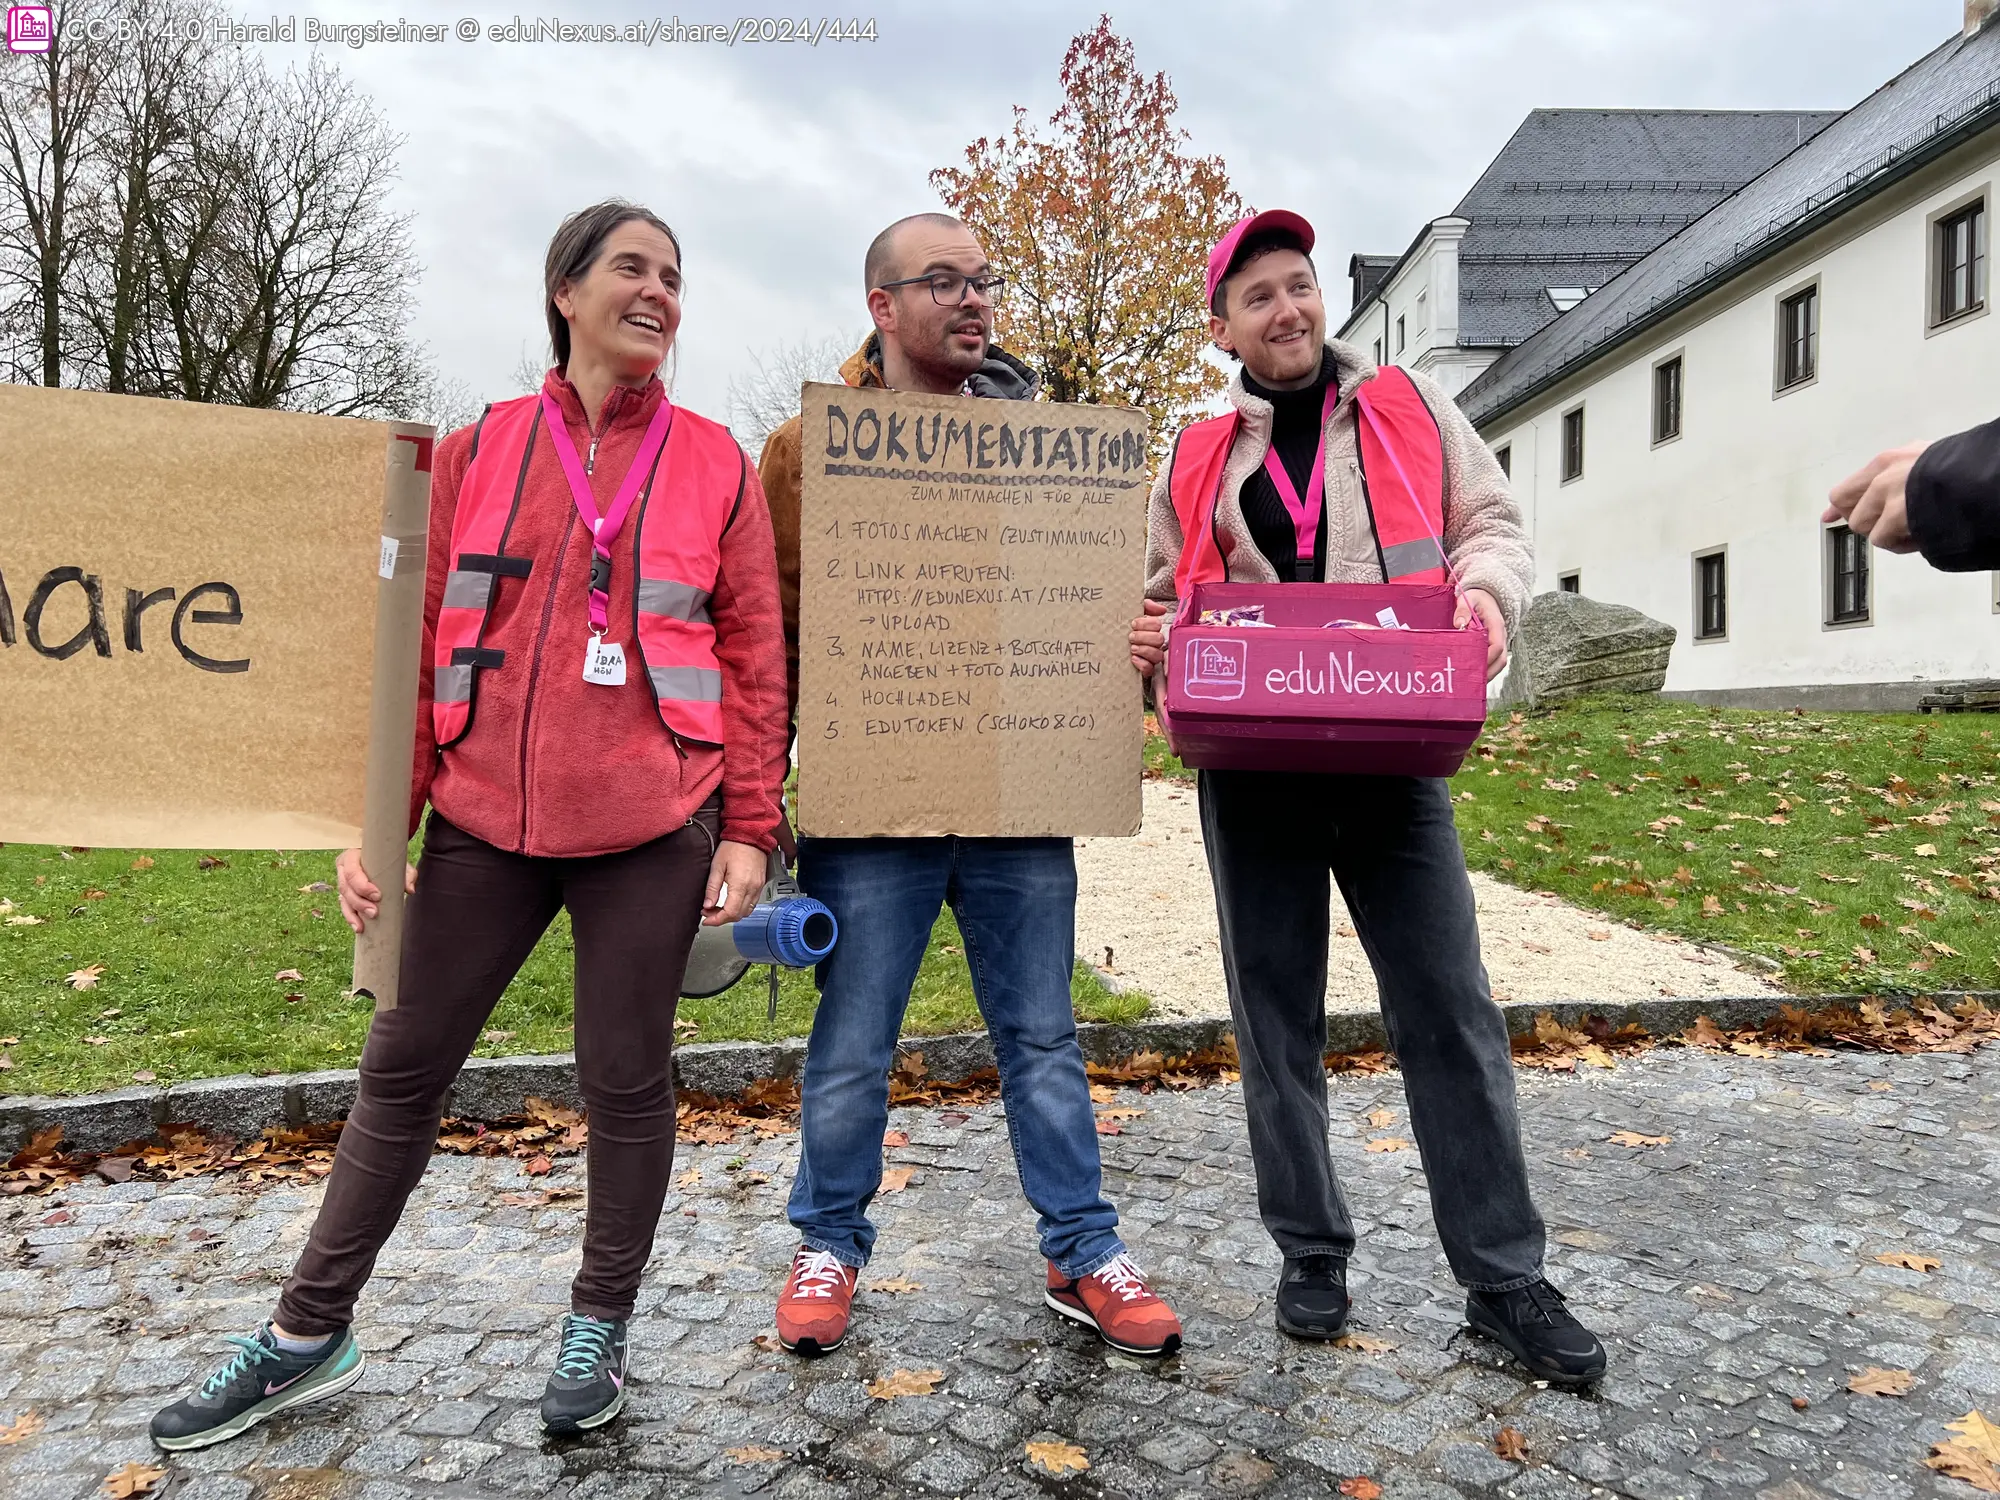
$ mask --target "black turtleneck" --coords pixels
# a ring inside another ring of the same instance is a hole
[[[1246,368],[1241,374],[1245,393],[1270,403],[1274,408],[1273,445],[1301,500],[1306,495],[1321,434],[1321,413],[1327,385],[1336,378],[1336,364],[1331,350],[1324,352],[1318,377],[1310,387],[1293,391],[1273,391],[1259,384]],[[1324,503],[1312,557],[1303,575],[1298,567],[1296,532],[1292,517],[1262,465],[1243,484],[1240,503],[1251,536],[1282,581],[1323,581],[1325,577],[1326,532]]]

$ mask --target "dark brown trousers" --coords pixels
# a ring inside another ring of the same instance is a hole
[[[668,1186],[675,1142],[671,1052],[679,988],[695,931],[719,823],[713,804],[682,830],[631,850],[587,858],[537,858],[501,851],[432,813],[406,924],[398,1007],[375,1016],[362,1054],[358,1100],[342,1133],[320,1214],[279,1303],[275,1321],[292,1334],[317,1335],[344,1327],[433,1150],[447,1093],[505,989],[559,910],[570,911],[575,944],[575,1049],[580,1090],[588,1115],[588,1202],[582,1265],[571,1290],[574,1312],[606,1320],[630,1316]]]

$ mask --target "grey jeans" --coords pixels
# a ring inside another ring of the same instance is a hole
[[[1356,1234],[1330,1161],[1325,1070],[1329,876],[1337,880],[1375,974],[1390,1044],[1399,1062],[1439,1234],[1455,1277],[1467,1287],[1502,1291],[1539,1278],[1546,1237],[1527,1184],[1508,1037],[1481,961],[1474,903],[1444,781],[1438,779],[1205,771],[1198,778],[1202,825],[1217,902],[1227,983],[1238,1045],[1262,1222],[1286,1257],[1351,1254]]]

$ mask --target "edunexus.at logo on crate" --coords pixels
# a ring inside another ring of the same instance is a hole
[[[53,48],[55,28],[51,7],[43,5],[13,5],[7,9],[7,47],[10,52],[20,54],[46,54]]]

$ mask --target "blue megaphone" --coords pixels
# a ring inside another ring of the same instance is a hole
[[[839,935],[837,918],[821,901],[801,894],[785,894],[762,903],[733,925],[733,940],[739,956],[754,964],[769,964],[798,969],[815,966],[833,950]]]

